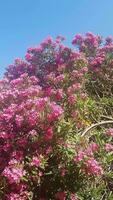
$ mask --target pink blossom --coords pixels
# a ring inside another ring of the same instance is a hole
[[[62,110],[61,106],[57,105],[55,102],[51,102],[50,107],[51,111],[49,115],[48,116],[48,120],[51,121],[56,120],[60,117],[61,117],[63,113],[63,108]]]
[[[78,199],[76,194],[71,194],[70,196],[70,200],[77,200]]]
[[[15,200],[13,199],[18,200],[25,200],[25,198],[21,198],[23,197],[18,194],[14,193],[11,193],[7,195],[7,200]]]
[[[84,73],[88,72],[88,68],[87,67],[83,67],[81,70],[82,73]]]
[[[66,66],[62,64],[60,65],[58,65],[58,71],[61,72],[65,71]]]
[[[105,145],[105,149],[108,153],[109,152],[113,151],[113,145],[109,143],[106,143]]]
[[[4,139],[8,139],[9,137],[9,136],[6,132],[2,131],[4,132],[0,132],[0,138]]]
[[[46,149],[46,153],[47,155],[51,153],[52,151],[52,147],[50,146]]]
[[[37,157],[33,157],[31,164],[31,166],[34,166],[39,167],[41,163],[39,158]]]
[[[75,95],[71,95],[68,97],[68,101],[70,105],[74,105],[76,103],[77,99],[77,97]]]
[[[29,192],[25,191],[21,193],[20,194],[12,192],[7,195],[6,194],[6,199],[9,200],[27,200],[29,196]]]
[[[39,79],[34,76],[31,76],[30,79],[31,80],[33,84],[37,84],[39,81]]]
[[[75,83],[77,84],[73,84],[72,87],[73,91],[77,91],[81,88],[81,84],[79,83]]]
[[[56,96],[55,94],[56,98],[58,101],[62,99],[64,95],[63,92],[63,90],[61,89],[57,89],[56,94]]]
[[[12,159],[13,158],[19,161],[23,160],[24,154],[23,156],[23,151],[18,151],[20,150],[16,151],[17,150],[13,151],[12,155]]]
[[[62,168],[61,171],[61,176],[64,177],[66,173],[66,169],[64,168]]]
[[[74,45],[78,44],[77,45],[83,44],[82,43],[84,40],[83,36],[80,34],[76,34],[76,35],[73,40],[72,43]]]
[[[18,127],[21,127],[24,120],[23,116],[17,115],[16,114],[15,121]]]
[[[20,168],[15,167],[13,168],[14,167],[9,168],[11,167],[6,167],[3,172],[3,175],[7,178],[10,183],[19,183],[21,179],[25,174],[25,172],[22,168],[18,167]]]
[[[106,135],[111,136],[113,136],[113,128],[109,128],[106,132]]]
[[[25,57],[26,60],[29,61],[30,61],[32,57],[31,54],[27,53]]]
[[[57,84],[63,81],[65,77],[63,74],[60,75],[55,78],[55,83]]]
[[[102,168],[99,164],[95,159],[91,158],[91,159],[86,160],[85,164],[86,166],[86,172],[92,175],[97,175],[98,176],[103,174],[103,172]]]
[[[85,156],[85,152],[83,151],[79,151],[77,155],[74,159],[75,162],[79,162],[83,160]]]
[[[28,141],[27,138],[21,138],[21,136],[17,142],[17,145],[22,148],[22,147],[25,148],[26,148],[26,145]]]
[[[51,127],[47,129],[45,135],[45,139],[47,140],[51,140],[53,137],[53,128]]]
[[[53,43],[53,40],[51,36],[49,36],[41,43],[41,47],[45,48],[46,46]]]
[[[106,38],[106,44],[111,44],[113,41],[113,37],[111,36],[110,36]]]
[[[45,94],[49,97],[55,94],[55,90],[50,87],[48,87],[47,89],[46,87]]]
[[[33,129],[33,131],[32,129],[29,133],[30,136],[37,136],[38,135],[37,131]]]
[[[91,143],[85,151],[87,155],[94,155],[92,154],[99,151],[99,146],[95,143],[93,143],[95,142]]]
[[[99,148],[98,144],[97,144],[93,142],[94,143],[91,143],[89,147],[90,147],[93,152],[97,152],[99,149]]]
[[[28,120],[29,124],[31,127],[36,125],[36,124],[38,121],[39,117],[37,112],[33,111],[32,110],[30,114],[29,112]]]
[[[46,96],[45,98],[40,98],[36,101],[36,105],[39,110],[39,111],[43,111],[44,110],[46,105],[49,100]]]

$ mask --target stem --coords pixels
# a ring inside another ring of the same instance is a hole
[[[82,133],[82,137],[87,134],[90,130],[98,126],[108,124],[113,124],[113,120],[108,120],[110,121],[102,121],[94,124],[89,127]]]
[[[102,115],[99,117],[104,118],[105,118],[109,120],[113,120],[113,118],[109,116]]]

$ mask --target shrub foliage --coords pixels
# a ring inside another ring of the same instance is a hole
[[[73,47],[68,47],[63,44],[64,37],[58,36],[54,41],[50,36],[38,46],[28,49],[24,60],[19,59],[15,59],[14,63],[7,68],[3,78],[0,82],[0,199],[7,200],[87,200],[113,200],[113,121],[112,117],[113,113],[113,38],[109,37],[105,39],[97,35],[89,33],[85,35],[76,34],[72,42]]]

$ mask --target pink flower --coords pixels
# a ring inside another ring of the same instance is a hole
[[[77,200],[78,199],[76,194],[71,194],[70,196],[70,200]]]
[[[20,78],[17,79],[13,80],[12,79],[11,84],[12,86],[16,86],[17,84],[17,86],[21,84],[22,84],[22,79]]]
[[[36,130],[31,130],[29,133],[30,136],[37,136],[38,134]]]
[[[7,139],[9,137],[7,133],[3,131],[4,132],[0,132],[0,138],[5,139]]]
[[[60,65],[58,65],[58,70],[59,72],[63,72],[65,70],[66,66],[62,64]]]
[[[13,167],[6,167],[3,172],[3,175],[7,178],[10,183],[19,183],[21,179],[25,174],[25,171],[20,167],[15,167],[11,166]]]
[[[74,95],[70,95],[68,98],[68,103],[69,101],[70,105],[74,105],[76,103],[77,99],[78,98]]]
[[[76,35],[73,40],[72,43],[74,45],[78,45],[82,44],[82,43],[84,39],[82,35],[80,34],[76,34]]]
[[[72,85],[72,89],[73,91],[77,91],[81,88],[81,84],[79,83],[74,84]]]
[[[39,79],[34,76],[31,76],[30,79],[31,80],[33,84],[37,84],[39,81]]]
[[[19,161],[23,160],[23,151],[18,151],[20,150],[16,151],[13,151],[12,156],[12,158],[18,160]]]
[[[29,113],[28,120],[28,122],[31,127],[36,125],[39,118],[38,113],[35,111],[31,111],[31,113]]]
[[[56,43],[62,43],[60,42],[65,40],[65,37],[60,35],[59,34],[56,38]]]
[[[56,98],[58,101],[62,99],[63,97],[63,90],[62,89],[58,89],[56,92]]]
[[[21,136],[17,142],[17,145],[21,147],[26,148],[26,145],[28,141],[27,142],[27,138],[21,138]]]
[[[85,93],[81,93],[80,96],[81,99],[84,100],[88,97],[87,96]]]
[[[72,117],[76,119],[77,118],[79,117],[79,112],[77,111],[73,111],[71,115]]]
[[[61,176],[64,177],[66,173],[66,169],[64,168],[62,168],[61,171]]]
[[[3,149],[5,153],[6,152],[10,150],[11,149],[11,145],[8,141],[7,143],[3,145]]]
[[[53,128],[51,127],[49,128],[48,128],[45,134],[45,139],[47,140],[51,140],[53,137]]]
[[[63,81],[65,77],[63,74],[60,75],[55,78],[55,83],[57,84],[61,82],[63,82]]]
[[[50,74],[46,76],[47,81],[49,81],[54,82],[55,78],[55,75],[52,71]]]
[[[54,94],[55,94],[55,90],[50,87],[46,88],[45,92],[46,96],[50,97],[51,96]]]
[[[88,68],[87,67],[83,67],[81,70],[82,73],[84,73],[88,72]]]
[[[73,70],[71,76],[73,80],[75,80],[79,79],[83,77],[83,74],[81,70],[81,72],[78,70]]]
[[[21,194],[11,193],[7,195],[7,200],[15,200],[13,199],[18,200],[24,200],[26,198],[21,198],[23,197],[19,195]]]
[[[98,144],[97,144],[93,142],[93,143],[90,144],[90,147],[93,152],[97,152],[99,149],[99,148]]]
[[[46,105],[49,100],[46,96],[45,98],[40,98],[36,101],[36,105],[39,111],[44,111]]]
[[[108,153],[109,152],[113,151],[113,145],[109,143],[106,143],[105,145],[105,149]]]
[[[9,200],[25,200],[29,198],[29,192],[27,191],[23,191],[23,192],[19,194],[15,192],[12,192],[7,195],[6,194],[6,199]]]
[[[25,57],[26,60],[29,61],[33,58],[32,57],[31,54],[27,53]]]
[[[110,36],[106,38],[106,44],[108,45],[112,43],[113,41],[113,37],[111,36]]]
[[[41,163],[39,158],[37,157],[33,157],[31,164],[31,166],[34,166],[39,167]]]
[[[46,150],[46,155],[50,154],[52,151],[52,147],[50,145]]]
[[[106,132],[107,135],[109,136],[113,136],[113,128],[109,128]]]
[[[92,155],[92,157],[94,152],[98,152],[99,148],[99,147],[96,143],[92,142],[94,143],[91,143],[87,149],[85,151],[87,155]]]
[[[51,102],[50,104],[50,108],[51,112],[48,116],[47,118],[49,121],[53,121],[58,119],[63,113],[63,108],[62,110],[61,106],[57,105],[55,102]]]
[[[101,38],[97,36],[90,32],[89,32],[87,33],[86,34],[85,43],[93,47],[93,48],[97,48],[99,44],[100,39]]]
[[[96,160],[92,158],[91,158],[87,160],[86,160],[85,164],[86,168],[86,172],[89,174],[94,175],[98,175],[96,176],[101,175],[103,174],[103,172],[102,168]]]
[[[75,162],[79,162],[83,160],[85,156],[86,155],[84,151],[79,151],[77,155],[74,159]]]
[[[41,44],[42,49],[43,48],[47,47],[47,45],[49,45],[53,44],[53,40],[52,37],[48,36]]]
[[[15,121],[18,127],[21,127],[24,120],[23,116],[17,115],[16,114]]]

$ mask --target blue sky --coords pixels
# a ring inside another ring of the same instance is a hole
[[[52,0],[0,0],[0,77],[2,77],[6,67],[7,66],[12,63],[15,58],[20,57],[24,57],[27,47],[34,46],[38,44],[45,38],[49,35],[54,37],[60,34],[61,35],[66,36],[68,44],[76,33],[84,33],[90,31],[105,36],[109,35],[113,35],[113,0]]]

